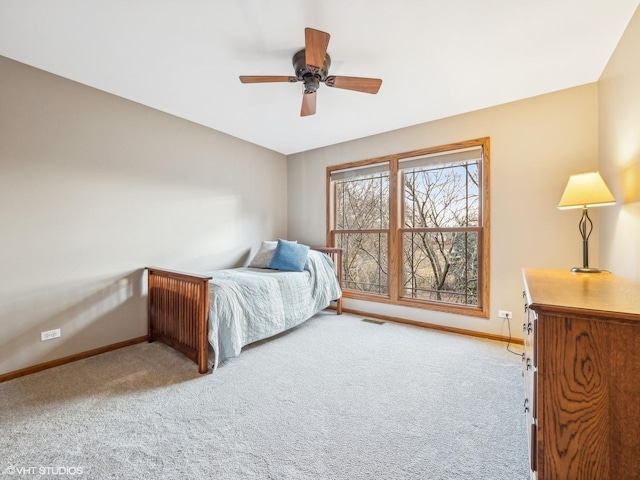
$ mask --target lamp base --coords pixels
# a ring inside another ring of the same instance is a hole
[[[571,269],[572,272],[577,273],[601,273],[601,270],[596,268],[582,267],[575,267]]]

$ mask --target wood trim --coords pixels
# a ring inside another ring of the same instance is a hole
[[[434,154],[447,152],[455,150],[467,149],[473,147],[484,146],[486,141],[488,143],[489,137],[479,137],[479,138],[457,142],[425,148],[394,155],[399,160],[405,160],[408,158]]]
[[[331,225],[333,220],[332,209],[333,205],[332,196],[332,191],[330,177],[330,171],[328,166],[326,170],[325,187],[326,197],[325,201],[326,209],[325,219],[326,229],[326,235],[325,242],[327,246],[331,247],[335,246],[331,232]]]
[[[408,297],[401,297],[396,304],[400,306],[405,306],[409,307],[426,309],[448,313],[484,318],[488,317],[484,310],[480,307],[449,303],[440,302],[425,300],[415,299]]]
[[[138,337],[94,349],[36,365],[0,375],[0,383],[41,371],[77,361],[82,359],[87,358],[105,353],[125,347],[144,342],[147,340],[147,335]]]
[[[149,272],[151,274],[159,274],[165,277],[174,278],[181,280],[193,281],[194,279],[205,280],[209,280],[213,277],[207,275],[178,271],[174,270],[162,269],[155,267],[145,267]]]
[[[483,318],[487,318],[483,309],[479,307],[445,303],[418,299],[414,299],[407,297],[401,297],[396,300],[392,299],[389,295],[377,294],[364,292],[344,291],[342,297],[358,300],[415,308],[425,309],[442,312]]]
[[[388,293],[391,299],[397,300],[400,295],[400,284],[402,273],[402,248],[401,235],[398,230],[400,223],[400,218],[401,210],[398,206],[404,203],[400,197],[400,191],[398,181],[398,161],[396,157],[390,162],[389,203],[389,223],[388,227],[389,231],[387,239],[389,256],[388,261]]]
[[[478,252],[483,261],[480,264],[478,291],[483,293],[479,296],[480,306],[484,318],[489,318],[490,314],[490,236],[491,228],[490,219],[490,138],[486,137],[478,140],[483,149],[483,164],[482,173],[483,193],[481,206],[483,218],[483,229],[481,233],[482,239],[481,251]]]
[[[446,326],[396,317],[371,313],[348,308],[343,308],[343,312],[358,316],[367,317],[388,321],[395,323],[405,324],[425,328],[470,336],[484,339],[504,342],[508,342],[509,338],[504,336],[491,334],[464,329]],[[523,339],[515,338],[511,338],[510,343],[515,344],[524,345]]]
[[[452,228],[441,227],[435,228],[425,227],[423,228],[399,228],[398,230],[400,234],[407,233],[412,233],[435,232],[445,232],[443,233],[452,232],[471,232],[482,233],[482,227],[450,227]],[[341,230],[341,233],[346,232]]]
[[[380,228],[382,229],[349,229],[333,230],[333,235],[338,234],[385,234],[390,235],[390,229],[386,229]]]
[[[348,163],[336,165],[328,166],[327,169],[327,180],[329,180],[331,172],[335,170],[344,170],[378,164],[379,163],[389,163],[398,156],[396,155],[388,155],[388,156],[372,158],[361,160],[353,161]]]

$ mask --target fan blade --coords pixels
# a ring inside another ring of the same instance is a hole
[[[281,82],[285,82],[294,83],[298,81],[297,77],[289,76],[239,76],[240,81],[243,83],[258,83]]]
[[[330,37],[328,33],[310,28],[305,28],[305,63],[310,67],[321,69],[323,66]]]
[[[375,94],[379,91],[382,81],[381,79],[340,76],[330,76],[325,79],[325,84],[330,87],[345,89],[362,92],[364,93]]]
[[[304,92],[303,97],[301,111],[300,116],[305,116],[314,115],[316,112],[316,92],[308,93]]]

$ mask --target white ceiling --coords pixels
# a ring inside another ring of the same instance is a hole
[[[168,0],[0,0],[0,54],[21,62],[192,121],[287,155],[591,82],[597,81],[640,1],[634,0]],[[317,115],[301,118],[302,83],[240,84],[238,75],[293,75],[291,56],[304,46],[304,27],[310,27],[330,33],[331,74],[383,78],[379,94],[372,95],[321,86],[318,92]]]

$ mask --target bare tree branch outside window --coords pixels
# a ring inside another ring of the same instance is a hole
[[[358,176],[336,182],[335,190],[336,218],[336,229],[335,244],[343,250],[343,285],[345,289],[380,294],[388,294],[388,259],[389,191],[389,173]]]
[[[402,240],[403,252],[403,293],[405,297],[469,305],[476,305],[478,300],[478,233],[476,228],[479,224],[479,162],[466,163],[409,169],[404,172],[404,220]]]

